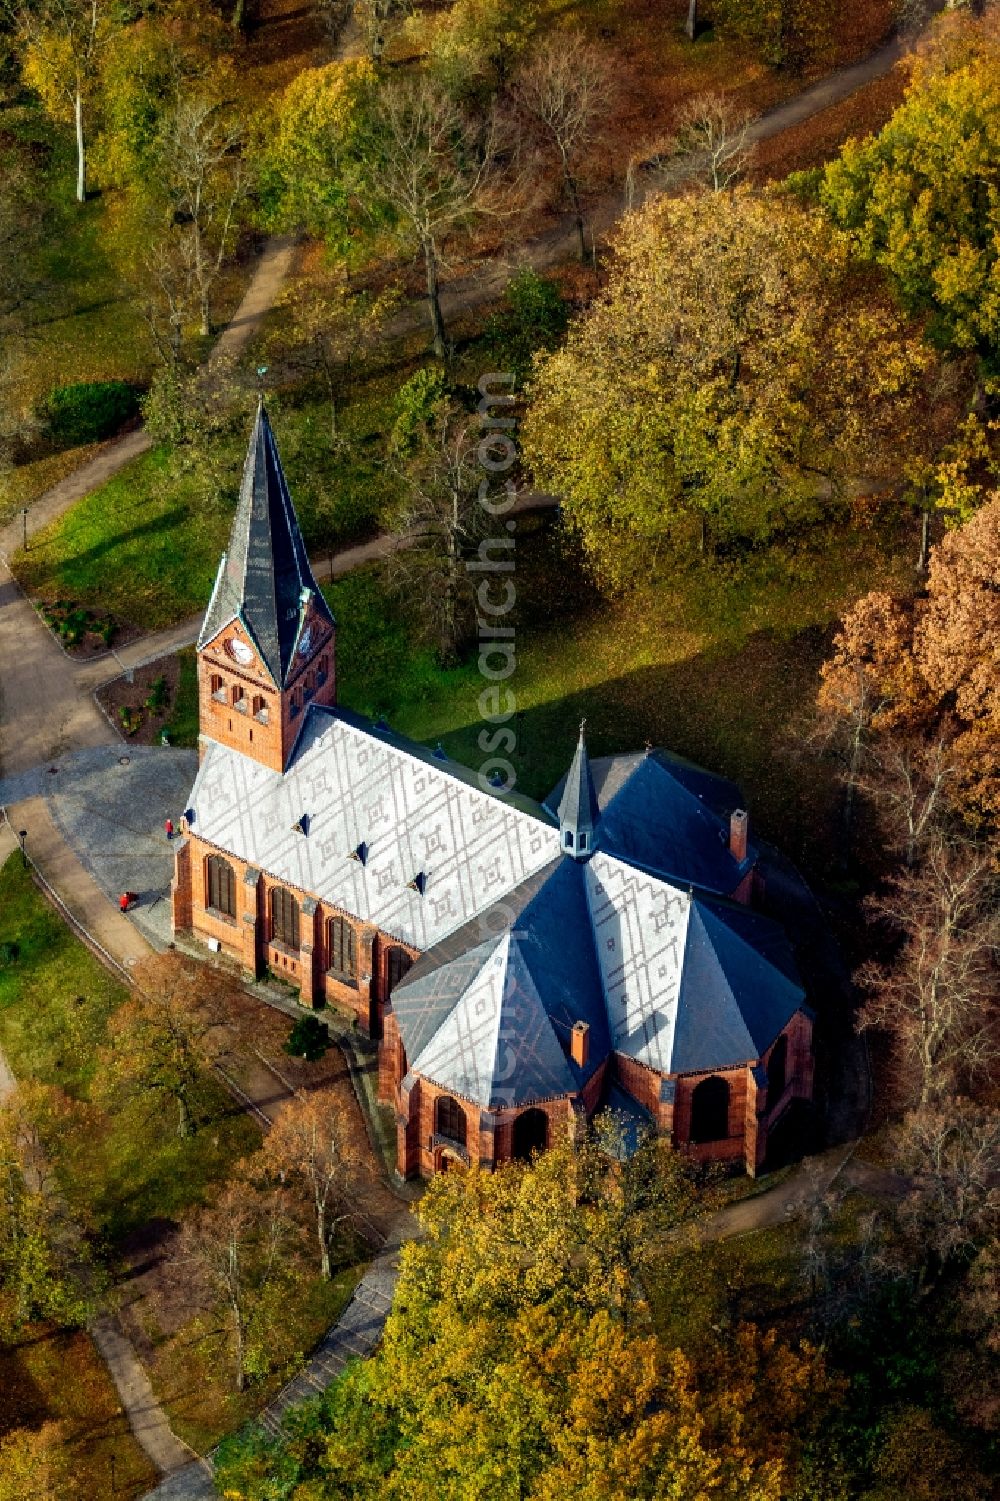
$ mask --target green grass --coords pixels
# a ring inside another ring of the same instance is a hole
[[[32,538],[29,551],[16,553],[13,566],[20,584],[34,597],[44,601],[63,599],[114,615],[118,621],[151,631],[170,626],[205,608],[228,536],[251,419],[249,411],[231,435],[219,442],[216,458],[229,482],[229,494],[207,504],[195,473],[179,470],[165,447],[153,449]],[[377,517],[389,499],[389,483],[372,453],[387,422],[385,396],[376,394],[345,413],[344,424],[354,441],[350,452],[332,455],[326,433],[326,416],[317,402],[271,412],[280,436],[283,461],[309,547],[336,547],[377,529]]]
[[[836,796],[828,766],[783,752],[783,736],[812,700],[833,622],[859,593],[882,582],[905,588],[908,569],[897,538],[830,525],[801,540],[733,561],[684,567],[620,599],[604,602],[592,593],[552,527],[522,522],[517,561],[516,670],[509,684],[517,699],[515,766],[522,791],[544,796],[567,768],[580,719],[587,717],[589,742],[595,755],[641,747],[647,738],[742,782],[758,828],[800,859],[822,854]],[[338,621],[338,690],[341,701],[363,713],[381,712],[403,733],[432,744],[439,738],[453,757],[474,767],[484,763],[478,698],[485,684],[474,659],[454,670],[442,671],[414,628],[415,607],[387,590],[383,571],[373,568],[343,579],[328,590]]]
[[[150,1095],[109,1114],[89,1102],[108,1017],[126,999],[126,992],[68,930],[42,898],[15,854],[0,870],[0,941],[16,945],[16,959],[0,969],[0,1043],[17,1077],[59,1086],[78,1102],[73,1126],[62,1135],[61,1185],[76,1212],[112,1244],[154,1217],[175,1217],[227,1176],[236,1160],[259,1145],[259,1130],[212,1080],[205,1080],[205,1096],[212,1123],[184,1142],[175,1135],[176,1116],[169,1104]]]
[[[199,724],[197,661],[195,649],[191,647],[183,650],[178,654],[179,666],[179,678],[176,698],[170,718],[163,729],[173,746],[188,748],[196,747],[198,742]]]

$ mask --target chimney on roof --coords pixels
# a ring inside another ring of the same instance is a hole
[[[586,1067],[589,1059],[589,1024],[584,1021],[578,1021],[572,1026],[570,1041],[570,1055],[573,1062],[582,1068]]]
[[[741,864],[746,860],[748,851],[748,840],[749,818],[748,811],[741,809],[736,809],[731,812],[729,845],[730,851],[735,860]]]

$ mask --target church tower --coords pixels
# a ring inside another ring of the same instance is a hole
[[[335,620],[313,576],[263,400],[259,405],[244,468],[240,494],[227,551],[223,556],[198,642],[200,736],[225,744],[277,771],[284,773],[308,704],[332,705],[335,701]]]

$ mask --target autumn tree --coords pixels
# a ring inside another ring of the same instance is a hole
[[[67,1326],[84,1323],[90,1306],[80,1273],[89,1263],[81,1233],[71,1218],[55,1182],[52,1163],[56,1122],[65,1131],[69,1114],[67,1098],[51,1086],[22,1085],[0,1110],[0,1290],[7,1305],[0,1324],[16,1332],[27,1323],[43,1318]]]
[[[990,1244],[1000,1216],[1000,1112],[966,1098],[948,1096],[944,1091],[937,1103],[909,1112],[893,1132],[894,1158],[908,1179],[907,1191],[896,1214],[918,1265],[933,1257],[939,1267],[955,1259],[960,1263]]]
[[[341,266],[324,263],[291,283],[276,304],[281,317],[266,346],[269,362],[318,382],[326,399],[329,416],[330,447],[335,450],[345,441],[339,425],[339,405],[359,362],[372,349],[397,298],[390,292],[377,296],[352,288]]]
[[[434,355],[444,359],[448,342],[441,305],[440,274],[449,239],[461,228],[470,226],[482,212],[500,210],[494,192],[496,185],[496,130],[493,116],[473,121],[425,76],[415,80],[386,80],[379,94],[375,114],[375,144],[365,162],[366,188],[371,209],[392,219],[404,241],[412,242],[423,260]]]
[[[713,91],[691,97],[677,113],[675,149],[689,164],[689,171],[705,178],[714,193],[722,192],[731,187],[745,175],[753,160],[755,146],[750,137],[751,115],[731,102],[725,95]]]
[[[592,175],[594,151],[604,131],[616,92],[615,75],[607,53],[575,32],[553,34],[540,43],[517,78],[515,94],[523,112],[534,125],[544,155],[555,161],[564,194],[574,216],[581,262],[587,259],[583,198],[588,177]]]
[[[100,1088],[109,1099],[130,1098],[169,1102],[177,1110],[177,1133],[184,1138],[197,1130],[203,1104],[206,1072],[232,1042],[227,1030],[222,978],[204,966],[169,954],[148,959],[136,967],[134,994],[109,1018],[109,1045],[102,1051]]]
[[[522,438],[537,484],[560,496],[567,523],[580,538],[600,582],[616,588],[649,567],[694,524],[705,536],[766,538],[778,525],[820,515],[853,473],[888,474],[897,468],[894,425],[924,382],[929,357],[916,330],[856,279],[846,245],[817,211],[801,208],[781,193],[738,191],[655,199],[625,222],[608,290],[571,329],[564,347],[538,362]]]
[[[245,1390],[249,1377],[266,1366],[266,1339],[269,1298],[282,1284],[287,1274],[288,1258],[295,1248],[297,1236],[285,1196],[279,1191],[260,1191],[245,1181],[226,1186],[216,1202],[185,1220],[171,1260],[173,1275],[209,1306],[222,1306],[231,1336],[235,1390]]]
[[[716,23],[720,30],[752,48],[771,66],[798,72],[828,51],[833,39],[833,26],[836,10],[832,0],[719,0]]]
[[[242,155],[242,128],[234,112],[212,93],[194,93],[181,96],[164,121],[160,149],[164,185],[173,211],[172,241],[177,260],[188,276],[194,295],[201,335],[208,336],[212,329],[211,302],[214,286],[223,269],[238,226],[238,210],[248,186]]]
[[[391,461],[400,481],[401,495],[391,514],[394,525],[407,534],[409,545],[397,555],[393,569],[393,586],[417,607],[443,665],[454,665],[468,627],[478,578],[465,567],[489,529],[490,516],[478,500],[483,473],[478,450],[483,434],[482,421],[447,394],[442,386],[432,385],[426,393],[429,399],[424,421],[416,420],[405,441],[398,423]]]
[[[15,0],[4,0],[8,12],[15,11],[25,81],[38,92],[48,112],[58,121],[71,121],[75,131],[77,158],[76,199],[82,203],[86,200],[89,132],[87,112],[95,93],[101,59],[120,22],[120,10],[113,0],[39,0],[19,6]]]
[[[79,1493],[77,1478],[73,1471],[65,1433],[60,1424],[50,1421],[35,1429],[14,1428],[0,1436],[0,1501],[24,1501],[28,1496],[33,1501],[62,1501]]]
[[[257,190],[265,216],[274,227],[307,231],[324,239],[330,253],[342,259],[350,253],[352,228],[357,226],[361,212],[359,199],[364,187],[362,163],[370,143],[371,117],[376,91],[376,73],[369,62],[351,60],[299,72],[265,117],[265,135],[255,143]]]
[[[507,1164],[491,1174],[444,1175],[431,1183],[417,1211],[423,1234],[403,1247],[397,1295],[374,1359],[352,1365],[319,1405],[287,1425],[285,1439],[265,1448],[251,1438],[225,1444],[216,1469],[221,1484],[254,1501],[262,1501],[275,1474],[292,1478],[313,1496],[369,1501],[441,1501],[442,1497],[518,1495],[547,1500],[712,1495],[722,1501],[775,1501],[791,1492],[800,1448],[835,1391],[819,1355],[748,1328],[735,1331],[731,1356],[721,1346],[693,1355],[666,1347],[655,1335],[644,1295],[667,1231],[677,1235],[695,1211],[696,1195],[682,1160],[663,1142],[649,1142],[630,1166],[592,1138],[576,1147],[565,1139],[530,1164]]]
[[[930,53],[925,64],[916,68],[904,101],[878,135],[848,142],[826,171],[820,196],[835,222],[849,232],[860,254],[886,269],[909,308],[930,311],[936,336],[958,350],[975,350],[990,362],[1000,331],[1000,305],[996,293],[1000,214],[994,195],[982,192],[982,184],[993,179],[1000,165],[1000,48],[984,34],[979,45],[970,47],[961,42]]]
[[[356,1221],[359,1189],[365,1162],[351,1128],[351,1121],[335,1091],[327,1089],[301,1094],[283,1106],[265,1140],[260,1159],[260,1172],[292,1186],[301,1188],[313,1212],[321,1275],[328,1280],[332,1274],[332,1253],[338,1237]]]
[[[816,716],[809,733],[813,743],[836,758],[844,791],[845,844],[849,845],[853,824],[856,793],[874,741],[891,731],[909,728],[918,718],[927,694],[912,654],[912,611],[908,605],[881,591],[865,595],[846,614],[834,639],[832,653],[821,669]]]
[[[857,1017],[859,1030],[879,1029],[888,1035],[895,1054],[897,1087],[902,1097],[916,1100],[921,1108],[936,1104],[987,1071],[999,1052],[998,1009],[1000,982],[996,961],[998,929],[995,850],[937,839],[919,866],[894,877],[887,890],[869,901],[869,914],[899,944],[894,957],[884,964],[868,963],[858,975],[867,998]]]
[[[441,14],[415,15],[406,25],[416,41],[426,52],[430,68],[445,89],[457,98],[476,96],[487,98],[505,87],[518,60],[530,44],[538,23],[538,5],[531,0],[456,0]]]

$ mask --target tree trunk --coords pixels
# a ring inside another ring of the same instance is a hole
[[[185,1095],[177,1095],[178,1113],[178,1124],[177,1133],[179,1137],[186,1138],[193,1133],[193,1120]]]
[[[324,1280],[329,1280],[332,1274],[330,1253],[324,1213],[321,1207],[317,1209],[317,1233],[319,1242],[321,1259],[321,1275]]]
[[[425,240],[422,247],[425,259],[426,273],[427,299],[433,335],[433,349],[436,356],[443,360],[446,354],[446,332],[440,302],[436,248],[431,240]]]
[[[687,18],[685,28],[686,35],[689,41],[694,41],[696,36],[698,20],[697,9],[697,0],[689,0]]]
[[[75,95],[74,107],[77,153],[77,175],[76,198],[79,203],[86,202],[86,149],[85,144],[82,91],[78,85]]]
[[[202,336],[207,337],[211,335],[210,308],[210,300],[209,293],[207,288],[203,288],[200,294],[200,332]]]
[[[923,574],[927,572],[929,557],[929,533],[930,513],[925,504],[921,514],[921,534],[920,549],[917,567],[918,573]]]

